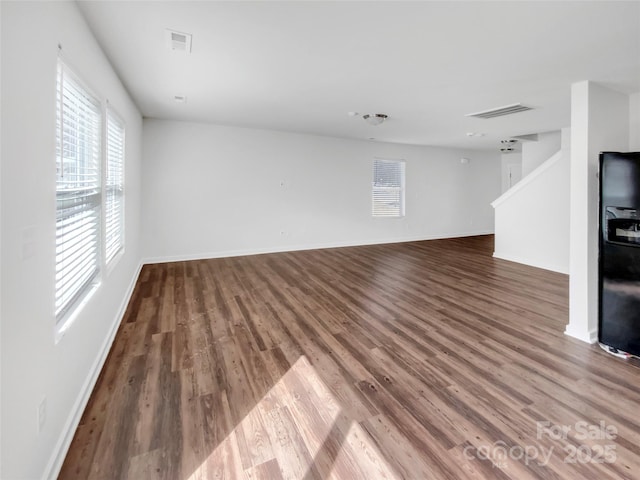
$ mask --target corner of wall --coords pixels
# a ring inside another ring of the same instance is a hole
[[[637,92],[629,96],[629,130],[630,134],[629,143],[629,151],[640,151],[640,92]]]
[[[598,339],[598,333],[597,329],[591,329],[586,332],[579,329],[573,328],[571,324],[567,325],[564,333],[568,336],[587,343],[592,344],[596,343]]]

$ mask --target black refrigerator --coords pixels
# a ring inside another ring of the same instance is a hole
[[[640,356],[640,152],[627,153],[603,152],[600,156],[599,172],[600,190],[599,209],[600,213],[599,230],[599,340],[602,346],[612,353],[622,355],[628,354]]]

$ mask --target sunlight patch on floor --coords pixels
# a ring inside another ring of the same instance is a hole
[[[398,477],[368,435],[357,422],[346,415],[335,397],[306,358],[302,356],[296,362],[246,415],[243,419],[186,480],[201,480],[218,478],[275,479],[349,478],[354,480],[359,478],[394,479]],[[224,395],[223,412],[229,422],[229,408]]]

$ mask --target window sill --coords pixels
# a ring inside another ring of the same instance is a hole
[[[61,319],[56,324],[54,334],[54,340],[56,345],[60,342],[68,330],[78,317],[85,306],[88,303],[100,286],[99,281],[91,286],[74,307]]]
[[[106,265],[106,272],[107,278],[111,273],[120,261],[124,255],[125,251],[124,247],[121,247],[118,251],[110,260]]]

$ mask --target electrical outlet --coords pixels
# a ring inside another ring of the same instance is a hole
[[[43,431],[46,421],[46,397],[44,397],[40,403],[38,407],[37,413],[38,425],[38,431],[39,433]]]

